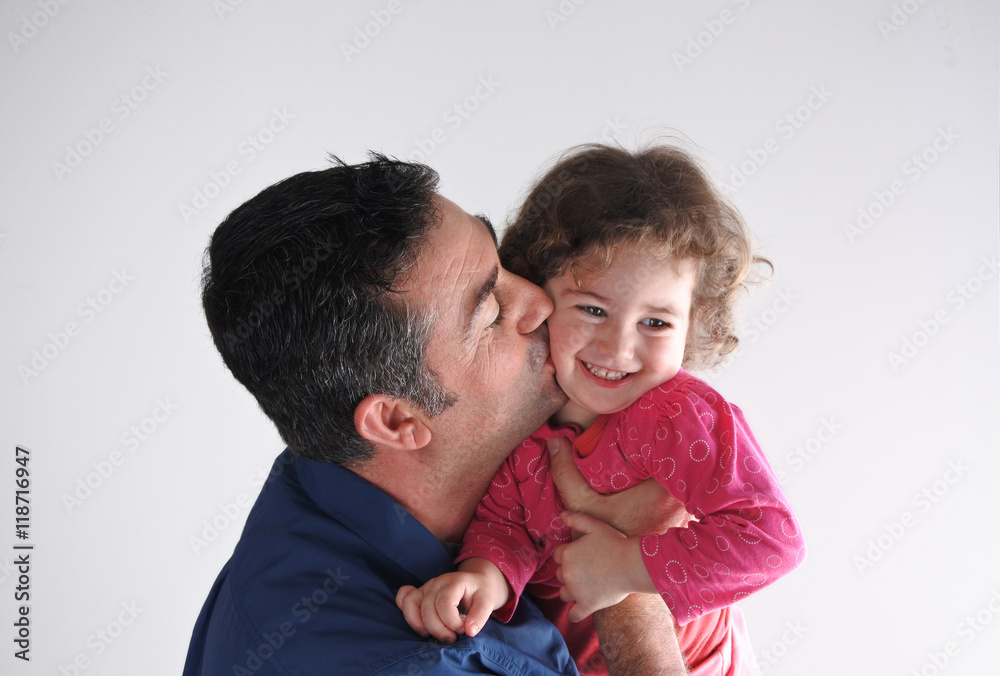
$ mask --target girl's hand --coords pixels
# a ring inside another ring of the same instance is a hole
[[[460,632],[472,637],[478,633],[494,610],[506,603],[509,593],[506,580],[500,571],[489,560],[473,558],[463,562],[459,571],[442,575],[432,579],[419,588],[407,585],[400,588],[396,597],[396,602],[410,627],[424,638],[432,636],[446,643],[454,643]]]

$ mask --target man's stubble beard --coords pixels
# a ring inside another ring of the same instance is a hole
[[[545,365],[549,355],[548,334],[547,328],[544,324],[532,334],[533,340],[529,346],[526,367],[531,373],[531,377],[525,379],[531,381],[532,387],[536,392],[536,396],[523,398],[519,407],[513,411],[510,417],[511,427],[508,434],[509,450],[513,450],[517,445],[535,431],[567,402],[568,398],[556,382],[555,375],[544,373]]]

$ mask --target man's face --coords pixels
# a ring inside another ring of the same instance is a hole
[[[541,289],[500,267],[492,230],[481,220],[470,215],[440,195],[435,199],[441,221],[428,232],[421,255],[403,288],[407,301],[433,313],[433,330],[426,353],[427,365],[436,373],[440,384],[456,397],[454,405],[430,421],[436,445],[449,451],[449,459],[471,473],[493,473],[501,459],[566,401],[555,381],[544,322],[554,306]]]

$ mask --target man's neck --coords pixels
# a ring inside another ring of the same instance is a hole
[[[397,467],[388,468],[377,458],[360,467],[352,468],[354,472],[382,490],[398,502],[439,540],[443,542],[461,542],[477,507],[488,487],[493,473],[477,476],[466,473],[435,471],[421,464],[405,468]]]

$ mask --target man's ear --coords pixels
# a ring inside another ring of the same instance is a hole
[[[381,393],[366,396],[355,409],[354,418],[355,427],[360,435],[377,446],[391,450],[415,450],[424,447],[431,441],[432,433],[426,422],[426,416],[417,406],[404,399],[397,399]]]

